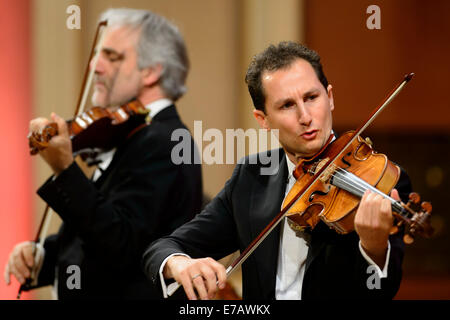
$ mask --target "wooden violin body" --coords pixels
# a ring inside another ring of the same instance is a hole
[[[359,177],[386,194],[390,192],[397,182],[400,174],[400,169],[387,159],[385,155],[376,153],[369,144],[359,137],[352,143],[351,147],[344,152],[344,156],[337,160],[332,168],[333,172],[329,171],[313,185],[312,190],[308,193],[289,210],[286,216],[295,222],[298,226],[314,228],[317,223],[321,220],[339,233],[344,234],[353,230],[353,216],[361,199],[351,193],[332,184],[332,181],[335,177],[334,173],[338,167]],[[287,201],[303,187],[316,170],[346,139],[351,133],[347,133],[329,145],[321,155],[307,161],[303,161],[296,169],[294,175],[297,181],[287,196]]]
[[[292,220],[291,227],[298,230],[315,227],[320,220],[339,233],[344,234],[354,231],[354,218],[361,198],[366,190],[378,193],[391,201],[394,217],[398,218],[400,225],[405,222],[408,227],[406,242],[411,242],[414,232],[426,237],[431,235],[432,229],[429,223],[431,208],[429,203],[422,203],[423,211],[417,212],[412,211],[410,207],[419,201],[416,194],[412,194],[410,203],[406,206],[388,196],[398,181],[400,174],[400,168],[389,160],[386,156],[373,150],[371,143],[358,136],[333,163],[311,187],[307,193],[290,207],[285,216]],[[348,132],[328,145],[323,152],[311,159],[304,160],[297,165],[294,175],[297,180],[293,187],[288,194],[285,201],[287,203],[299,192],[328,159],[334,157],[348,143],[354,132]]]

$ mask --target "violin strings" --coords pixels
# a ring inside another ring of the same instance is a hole
[[[359,181],[357,180],[348,181],[345,176],[346,173],[343,169],[337,168],[336,172],[339,174],[334,174],[332,175],[333,179],[337,179],[341,182],[346,184],[350,188],[354,186],[357,191],[360,192],[360,196],[362,196],[366,190],[370,189],[369,188]],[[351,184],[353,183],[354,185]]]
[[[330,183],[351,193],[358,193],[357,196],[362,197],[365,191],[369,189],[369,190],[374,191],[382,196],[387,199],[390,200],[394,211],[403,216],[407,215],[409,213],[404,211],[402,206],[397,204],[399,202],[386,195],[369,184],[363,180],[355,176],[358,179],[352,179],[353,174],[341,168],[336,167],[334,172],[331,176],[334,183]]]
[[[332,169],[333,168],[335,173],[330,174],[332,179],[333,177],[333,181],[340,182],[348,188],[349,189],[345,189],[350,192],[352,189],[360,193],[360,194],[357,195],[361,197],[368,188],[363,185],[363,184],[356,180],[354,180],[349,182],[345,176],[346,173],[348,173],[347,171],[334,165],[332,165]],[[315,173],[311,171],[309,171],[313,174]]]
[[[356,180],[349,181],[350,179],[344,175],[348,172],[343,169],[339,168],[336,168],[335,173],[330,176],[333,178],[333,181],[340,182],[348,188],[350,189],[354,189],[360,193],[359,196],[362,196],[367,189],[369,189],[367,186],[363,185],[360,181]]]

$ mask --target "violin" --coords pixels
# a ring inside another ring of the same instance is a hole
[[[287,211],[286,217],[291,220],[290,226],[295,230],[313,229],[320,220],[340,234],[346,234],[354,230],[354,219],[360,200],[367,189],[378,194],[391,201],[392,212],[396,222],[392,229],[391,234],[398,232],[401,226],[405,228],[403,240],[408,244],[412,243],[416,234],[428,238],[434,233],[430,223],[432,206],[429,202],[422,202],[419,207],[420,196],[414,192],[410,194],[408,203],[404,204],[392,198],[388,195],[397,183],[400,175],[400,168],[389,160],[385,155],[374,151],[370,139],[363,140],[359,135],[313,185],[311,189]],[[319,154],[309,159],[303,159],[297,166],[293,174],[296,179],[296,182],[284,201],[289,202],[303,187],[322,165],[348,142],[354,132],[348,132],[331,143],[327,144],[324,150]]]
[[[146,124],[146,119],[149,112],[142,104],[139,100],[134,100],[121,106],[112,112],[105,108],[99,107],[94,107],[78,115],[73,119],[67,121],[70,138],[72,142],[72,150],[75,155],[91,153],[94,151],[105,152],[115,147],[137,130]],[[58,134],[57,124],[53,122],[44,127],[42,132],[31,132],[28,137],[30,150],[30,154],[34,155],[47,147],[49,142],[52,137]]]

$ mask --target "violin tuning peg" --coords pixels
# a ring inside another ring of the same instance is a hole
[[[430,214],[432,210],[432,206],[430,202],[422,202],[421,206],[424,211],[429,214]]]
[[[420,195],[418,193],[414,192],[413,192],[409,194],[409,201],[415,204],[418,204],[420,201]]]
[[[409,234],[405,234],[403,237],[403,239],[404,243],[408,244],[412,244],[414,242],[414,238]]]
[[[31,147],[30,148],[30,155],[36,155],[39,151],[39,149],[33,146]]]
[[[390,235],[396,234],[399,230],[400,229],[396,226],[392,226],[390,230]]]

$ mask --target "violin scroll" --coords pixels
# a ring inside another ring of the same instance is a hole
[[[412,218],[407,222],[407,226],[405,229],[405,234],[402,240],[407,244],[411,244],[414,240],[415,235],[419,235],[425,238],[429,238],[434,234],[434,229],[431,225],[431,217],[432,205],[428,202],[424,202],[420,203],[420,195],[414,192],[409,195],[409,200],[405,207],[412,215]]]
[[[37,154],[40,151],[44,149],[48,146],[48,143],[53,136],[58,135],[58,131],[57,124],[53,122],[44,127],[41,133],[33,132],[29,133],[28,137],[30,150],[30,154],[33,155]]]

